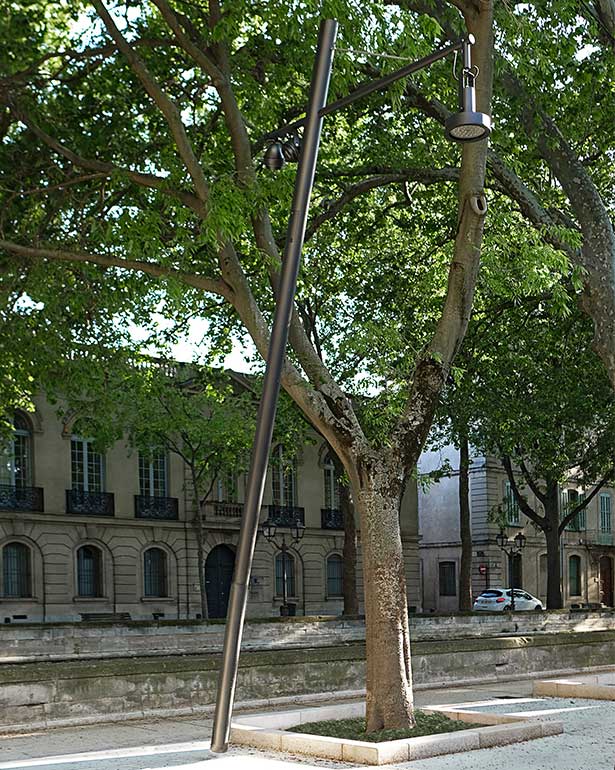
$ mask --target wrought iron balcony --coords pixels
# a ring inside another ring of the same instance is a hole
[[[330,509],[326,508],[321,510],[321,529],[340,530],[344,529],[343,515],[341,511],[337,509]]]
[[[66,507],[67,513],[81,515],[104,516],[110,517],[114,516],[114,497],[113,493],[99,492],[92,492],[77,490],[66,490]]]
[[[287,528],[291,528],[295,523],[305,524],[305,512],[303,507],[293,506],[268,505],[268,518],[276,527]]]
[[[579,545],[591,548],[615,546],[615,537],[613,533],[596,529],[571,530],[567,528],[562,534],[562,539],[565,544],[573,546]]]
[[[216,518],[239,519],[243,516],[243,503],[218,501],[210,501],[206,503],[206,513]]]
[[[12,485],[6,485],[2,484],[0,487],[0,510],[38,512],[44,512],[44,502],[43,489],[39,487],[24,487]]]
[[[135,517],[142,519],[173,520],[178,520],[178,498],[155,496],[157,497],[134,495],[135,507]]]

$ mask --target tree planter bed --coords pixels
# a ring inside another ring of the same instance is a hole
[[[589,675],[583,675],[559,679],[535,681],[533,687],[534,695],[558,697],[574,697],[588,699],[610,700],[615,701],[615,671],[600,673]]]
[[[361,702],[297,710],[245,715],[232,720],[231,743],[257,748],[369,765],[379,765],[419,759],[525,741],[557,734],[563,732],[563,723],[558,721],[541,721],[536,719],[444,707],[428,707],[420,709],[425,713],[438,713],[451,719],[485,726],[450,732],[376,743],[293,732],[293,726],[319,721],[362,717],[365,713],[365,704]]]

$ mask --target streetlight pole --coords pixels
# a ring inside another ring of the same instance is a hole
[[[514,556],[521,553],[526,544],[526,537],[521,531],[510,541],[503,527],[502,527],[495,539],[498,546],[508,557],[508,571],[510,583],[511,599],[511,611],[515,612],[515,588],[512,584],[513,582],[513,574]]]
[[[291,137],[288,143],[272,142],[265,154],[264,164],[271,169],[280,168],[286,160],[298,158],[298,167],[277,295],[275,312],[252,453],[233,579],[231,588],[215,710],[211,749],[218,754],[227,751],[251,568],[255,546],[281,379],[311,195],[324,116],[344,107],[363,97],[458,51],[463,51],[463,71],[460,81],[459,110],[446,121],[446,134],[449,139],[460,142],[478,141],[488,137],[491,130],[490,117],[475,110],[475,80],[477,72],[471,65],[471,47],[475,41],[472,35],[442,48],[426,57],[382,78],[362,85],[349,95],[326,105],[338,25],[336,20],[326,19],[321,22],[306,117],[277,131],[274,136]],[[303,137],[299,144],[295,131],[303,126]]]

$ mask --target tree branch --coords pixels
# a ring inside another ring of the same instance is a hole
[[[525,462],[522,458],[517,458],[524,479],[534,494],[540,501],[543,505],[546,503],[547,495],[542,492],[530,473]]]
[[[78,167],[102,173],[109,176],[115,173],[122,174],[135,183],[146,188],[155,189],[179,200],[203,218],[206,214],[206,210],[202,201],[195,194],[171,188],[167,179],[153,174],[137,172],[117,166],[113,163],[84,158],[41,129],[19,105],[13,104],[12,110],[16,117],[26,125],[40,140],[56,153],[64,157]]]
[[[179,153],[194,184],[197,195],[203,203],[207,204],[209,193],[208,185],[202,169],[196,157],[184,126],[178,109],[174,102],[169,98],[149,71],[142,60],[119,31],[107,9],[101,0],[91,0],[110,35],[149,95],[165,117]]]
[[[546,518],[537,514],[531,507],[524,496],[520,492],[512,467],[511,458],[507,455],[503,455],[501,459],[502,464],[505,470],[515,499],[524,515],[534,523],[542,530],[545,531],[546,523]]]
[[[612,478],[613,473],[612,472],[606,476],[597,484],[589,495],[584,499],[561,520],[558,529],[560,535],[570,523],[586,507],[598,493]]]
[[[349,187],[339,198],[330,204],[324,212],[312,218],[306,230],[306,242],[312,237],[323,223],[337,216],[350,202],[361,195],[374,189],[398,182],[417,181],[427,185],[449,181],[457,181],[459,177],[459,169],[450,167],[440,169],[418,168],[400,170],[399,172],[389,172],[370,177]]]
[[[232,289],[223,281],[212,279],[159,265],[160,264],[121,258],[99,254],[83,253],[47,248],[36,248],[28,247],[5,240],[0,240],[0,248],[15,255],[31,259],[47,259],[60,262],[73,262],[92,263],[107,267],[116,267],[127,270],[141,272],[155,277],[176,279],[187,285],[224,297],[227,301],[232,302],[234,297]]]

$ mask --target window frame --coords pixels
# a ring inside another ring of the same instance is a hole
[[[33,433],[31,421],[23,412],[15,412],[13,423],[13,431],[11,437],[0,450],[0,463],[5,466],[6,472],[0,475],[0,483],[20,489],[27,488],[33,486]],[[18,468],[21,463],[25,468],[25,472],[17,473]],[[21,444],[21,449],[18,453],[17,444]],[[18,454],[20,458],[20,464],[17,461]]]
[[[27,544],[19,540],[9,540],[1,546],[2,558],[2,600],[14,601],[34,599],[33,584],[33,552],[31,547]],[[25,586],[24,590],[17,593],[7,593],[7,585],[11,580],[8,575],[9,567],[9,562],[7,558],[7,550],[12,547],[17,547],[22,554],[25,554],[25,574],[19,573],[13,578],[21,586]]]
[[[568,592],[570,597],[577,597],[582,596],[583,587],[582,582],[582,560],[580,556],[576,554],[569,555],[568,564]],[[574,588],[578,588],[578,591],[573,591],[573,578],[575,582]],[[572,566],[573,562],[576,566],[573,572]]]
[[[143,598],[147,600],[154,599],[169,599],[169,556],[166,550],[158,545],[150,545],[142,553]],[[147,563],[148,555],[155,551],[160,554],[162,558],[161,564],[162,568],[161,573],[155,577],[159,583],[158,588],[162,587],[162,592],[154,593],[148,590],[148,585],[151,585],[151,573],[148,579],[148,565]]]
[[[611,495],[608,493],[600,493],[599,498],[600,530],[601,533],[610,534],[612,531],[612,506]],[[608,506],[606,504],[608,500]]]
[[[88,542],[78,546],[75,552],[76,581],[75,588],[75,595],[78,600],[93,600],[105,598],[105,553],[101,547],[93,543]],[[94,561],[96,569],[93,573],[93,583],[95,593],[91,594],[87,593],[82,593],[81,589],[85,582],[82,578],[80,567],[81,566],[80,553],[86,549],[90,549],[98,555]]]
[[[165,498],[169,496],[169,484],[168,457],[166,451],[162,449],[153,449],[148,453],[139,450],[138,464],[139,484],[139,492],[142,497],[159,498]],[[162,475],[156,476],[157,471],[156,464],[161,462],[162,468]],[[163,494],[156,494],[162,490]],[[160,480],[162,480],[162,486],[160,486]]]
[[[86,439],[78,435],[71,435],[71,490],[97,494],[105,492],[106,480],[105,458],[103,454],[96,451],[93,447],[93,441],[90,439]],[[75,466],[76,457],[80,457],[83,477],[82,482],[76,481]],[[91,475],[99,477],[99,490],[92,487],[97,485],[90,480]],[[91,474],[90,465],[91,460],[93,467],[97,460],[98,469],[98,474]],[[81,482],[82,486],[78,486]]]
[[[296,561],[295,557],[291,552],[278,550],[275,555],[274,560],[275,590],[275,596],[280,600],[283,596],[283,583],[282,558],[285,557],[287,562],[286,575],[286,594],[287,598],[297,598],[296,589]],[[278,571],[278,562],[281,568]]]
[[[285,462],[285,449],[282,444],[278,444],[275,448],[273,454],[272,467],[271,471],[272,475],[272,504],[281,508],[294,508],[298,506],[298,484],[297,463],[296,456],[289,462]]]
[[[506,513],[506,518],[507,526],[521,526],[521,514],[518,502],[515,497],[510,481],[506,480],[504,483],[504,501]]]
[[[438,562],[438,594],[440,597],[449,598],[458,596],[457,583],[457,563],[452,560],[443,560]],[[451,573],[443,578],[443,568],[452,568]]]
[[[325,568],[326,574],[326,598],[342,598],[344,594],[344,567],[343,556],[336,552],[329,554],[326,558]],[[335,563],[335,564],[339,565],[339,574],[335,575],[330,575],[330,565]],[[339,581],[339,591],[331,590],[332,583]]]

